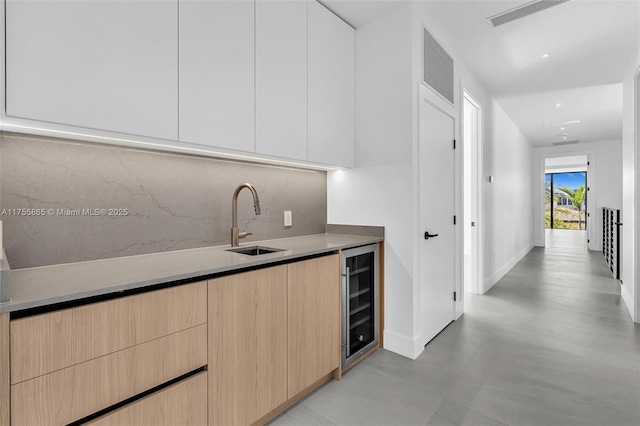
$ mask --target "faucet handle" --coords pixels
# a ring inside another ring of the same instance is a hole
[[[244,238],[250,235],[254,235],[250,232],[239,232],[238,237],[239,238]]]

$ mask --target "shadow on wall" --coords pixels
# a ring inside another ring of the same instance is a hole
[[[243,241],[250,241],[324,233],[326,226],[326,172],[291,169],[178,154],[151,151],[2,132],[0,136],[0,207],[4,229],[4,246],[13,269],[228,244],[230,236],[232,194],[237,185],[248,181],[257,188],[262,208],[262,215],[255,216],[251,194],[246,190],[239,195],[239,227],[254,234]],[[283,210],[293,211],[293,226],[287,229],[283,226]]]

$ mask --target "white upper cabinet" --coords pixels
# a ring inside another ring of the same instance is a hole
[[[180,68],[179,113],[179,139],[183,141],[250,152],[254,152],[254,0],[179,0],[179,64]]]
[[[307,161],[307,0],[256,0],[256,100],[256,152],[259,153]]]
[[[354,90],[355,34],[352,28],[315,0],[6,0],[5,115],[9,122],[46,131],[66,130],[84,134],[90,141],[110,131],[118,138],[155,138],[179,147],[193,148],[193,144],[258,154],[262,158],[277,157],[318,164],[347,167],[354,167]]]
[[[354,167],[355,75],[355,30],[316,1],[311,1],[309,5],[308,30],[308,161],[346,167]]]
[[[151,1],[138,0],[44,1],[6,0],[6,114],[11,117],[169,139],[177,139],[178,74],[177,51],[177,0]]]

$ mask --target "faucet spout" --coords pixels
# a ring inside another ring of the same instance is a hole
[[[238,196],[240,192],[243,188],[249,189],[253,197],[255,214],[260,216],[261,211],[258,194],[254,186],[249,183],[241,183],[235,190],[233,194],[232,203],[232,218],[231,241],[231,246],[236,248],[239,244],[239,238],[243,238],[249,235],[245,232],[240,233],[238,226],[238,217],[237,210]]]

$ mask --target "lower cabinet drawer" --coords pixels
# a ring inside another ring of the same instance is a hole
[[[207,372],[205,371],[177,383],[98,418],[84,424],[94,426],[142,426],[146,425],[161,426],[203,426],[207,424]]]
[[[27,317],[11,321],[11,384],[21,382],[169,335],[207,322],[207,283],[200,282],[148,292]]]
[[[119,351],[85,362],[28,380],[11,386],[11,422],[13,426],[30,425],[63,425],[76,421],[201,367],[207,365],[207,325],[203,324],[177,333]]]

